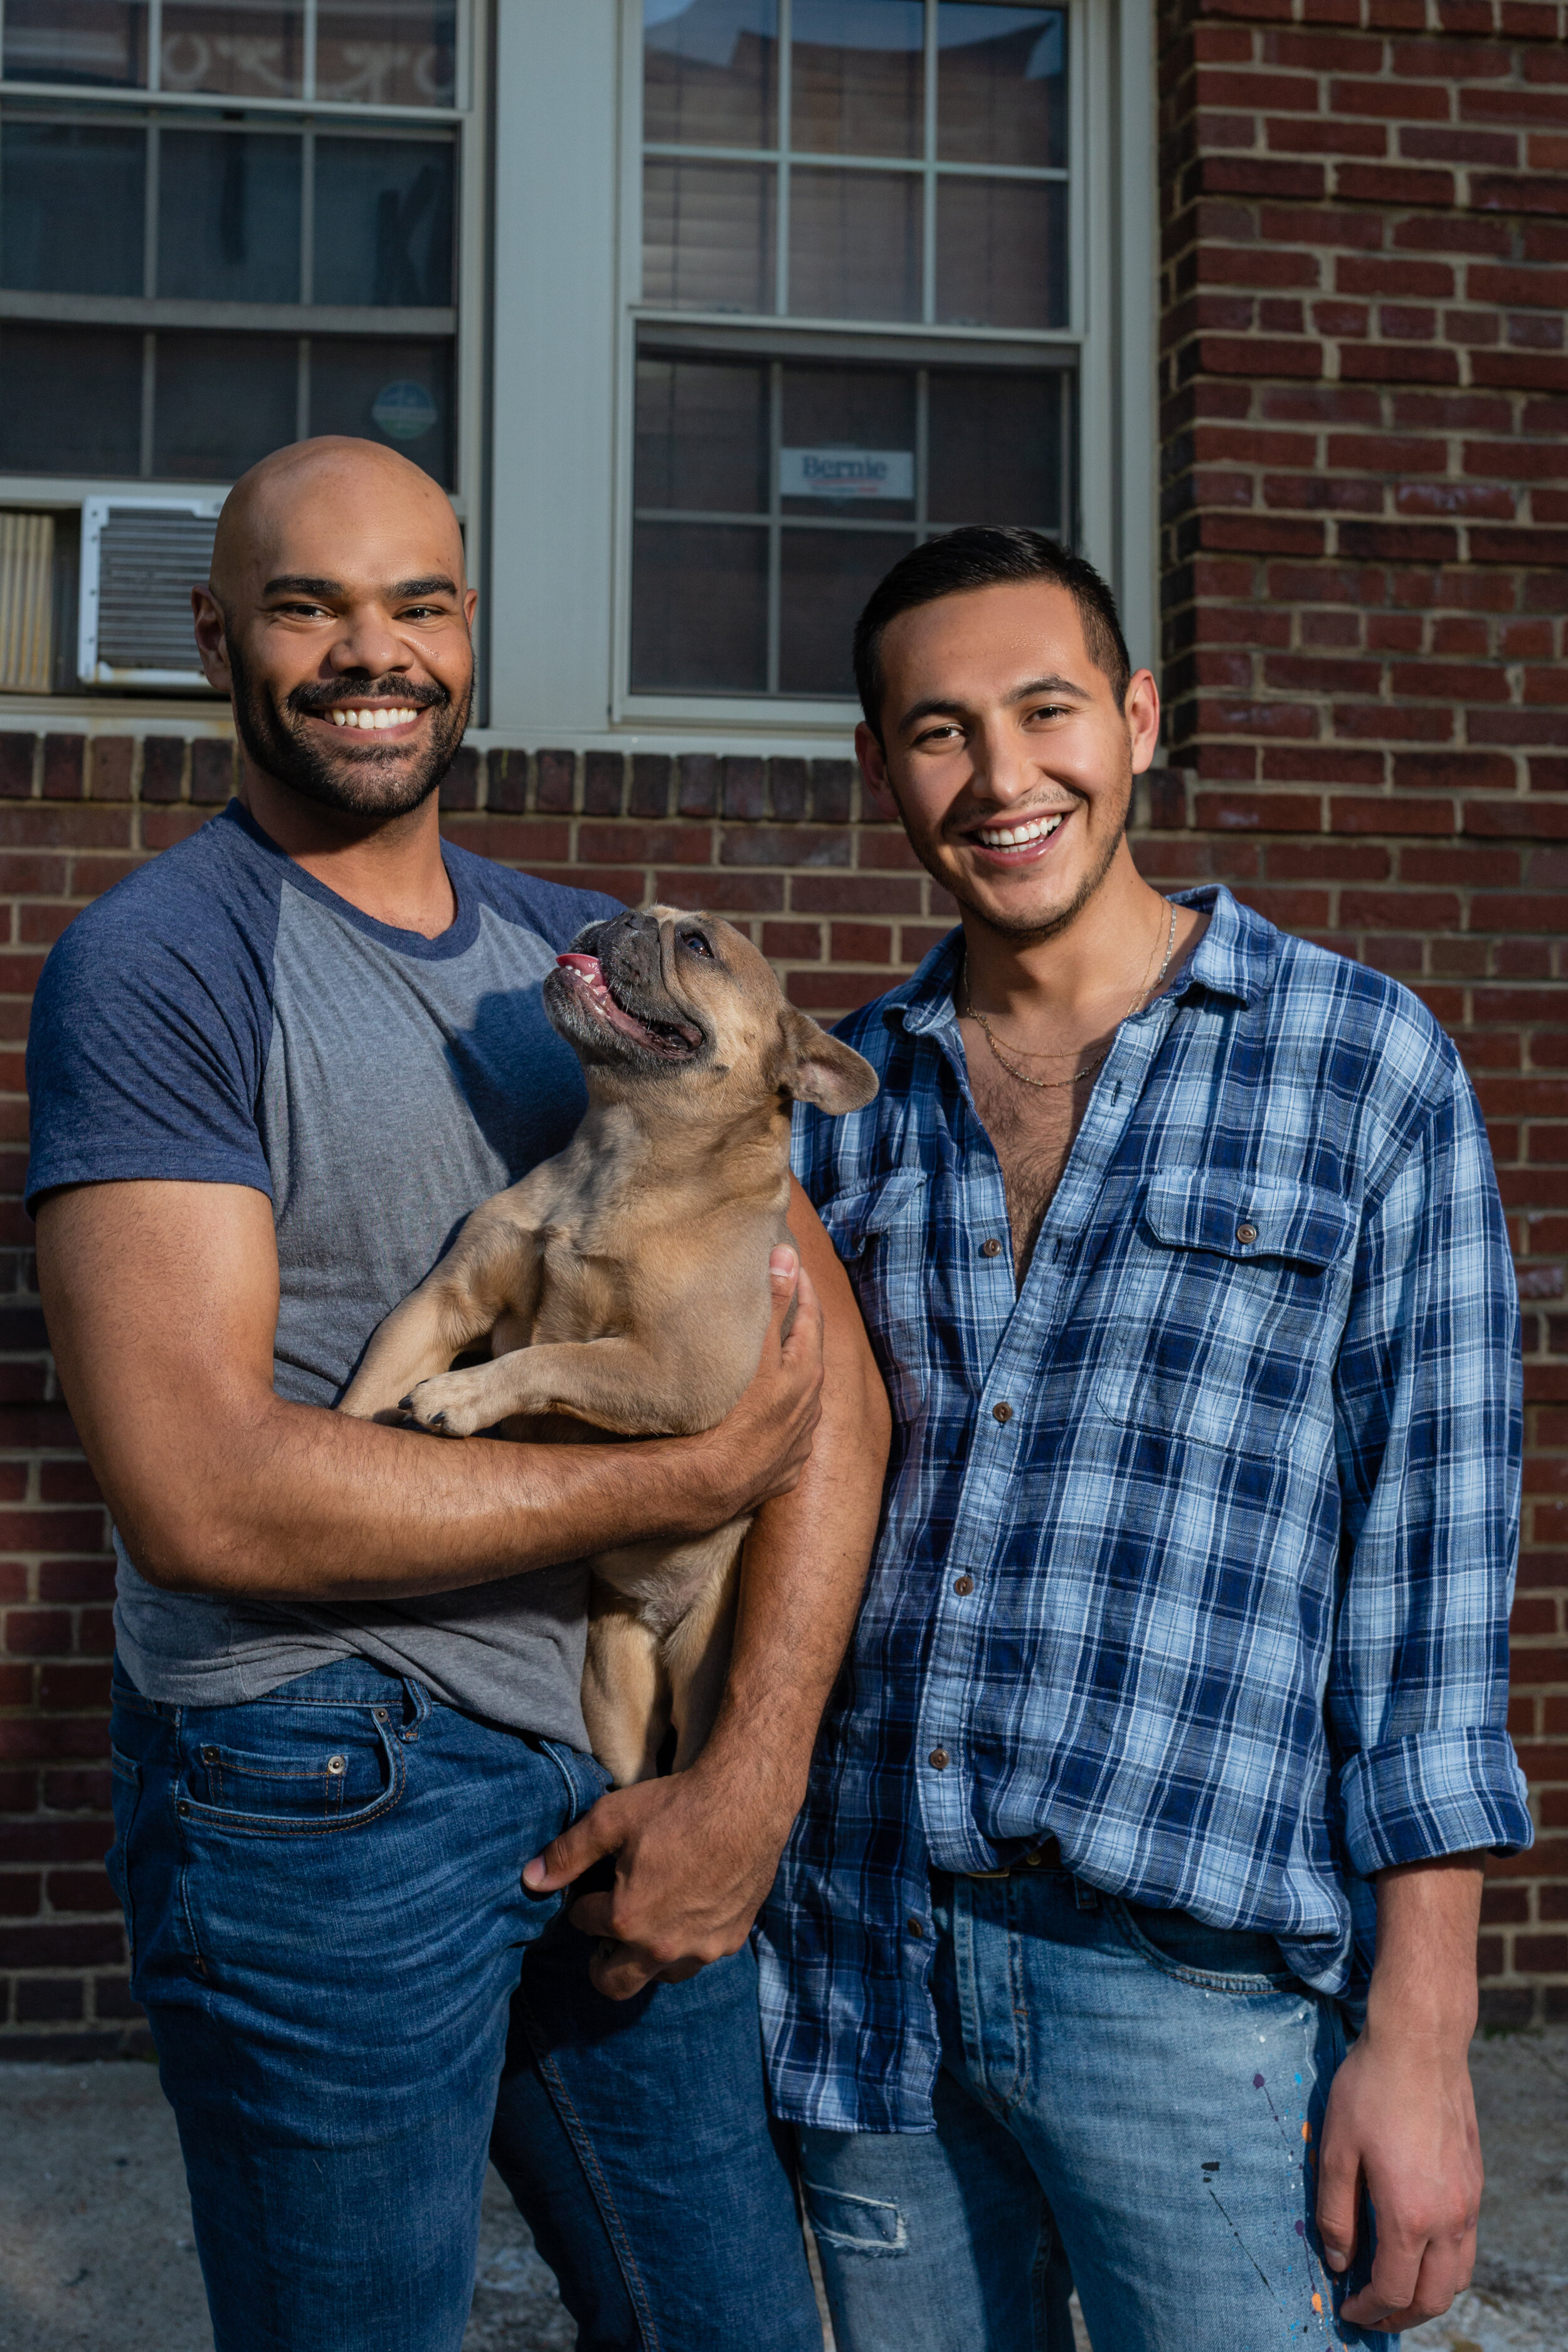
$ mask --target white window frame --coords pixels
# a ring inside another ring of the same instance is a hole
[[[1068,318],[1062,329],[1008,331],[785,317],[745,322],[762,349],[786,355],[795,338],[853,336],[870,358],[879,345],[981,352],[1002,344],[1076,357],[1075,434],[1079,544],[1117,588],[1135,661],[1152,653],[1153,602],[1154,289],[1152,43],[1147,0],[1051,0],[1068,15]],[[608,704],[612,726],[646,731],[799,733],[840,738],[859,714],[854,701],[841,698],[655,694],[630,688],[636,356],[639,330],[648,324],[735,332],[743,323],[731,315],[663,309],[642,301],[642,0],[621,0],[621,187],[617,302],[614,607]],[[1096,122],[1111,126],[1107,138],[1089,135]]]
[[[303,131],[327,124],[371,131],[380,126],[455,130],[457,149],[454,382],[455,463],[451,501],[464,530],[470,578],[480,577],[486,562],[486,384],[489,131],[486,66],[490,47],[490,0],[458,0],[453,105],[448,108],[381,106],[306,98],[295,100],[0,79],[0,100],[89,108],[104,121],[116,111],[142,119],[152,107],[166,119],[184,114],[212,118],[227,109],[295,123]],[[89,499],[220,501],[230,484],[145,475],[0,474],[0,508],[60,513],[80,509]],[[311,311],[305,307],[82,298],[54,297],[62,323],[121,322],[110,313],[135,310],[139,325],[236,326],[239,330],[309,334]],[[54,693],[0,696],[0,717],[117,716],[138,721],[192,715],[192,696],[81,686]],[[364,335],[416,331],[406,314],[366,305],[353,330]],[[0,316],[45,317],[39,297],[9,307],[0,289]],[[149,38],[150,79],[157,72],[159,0],[151,0]]]

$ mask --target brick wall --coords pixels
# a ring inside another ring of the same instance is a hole
[[[1532,1853],[1492,1869],[1482,1947],[1486,2014],[1498,2023],[1568,2017],[1568,1313],[1563,1298],[1568,1233],[1568,671],[1562,661],[1568,560],[1568,13],[1552,0],[1168,0],[1161,22],[1164,661],[1174,780],[1153,794],[1146,869],[1167,883],[1215,874],[1279,923],[1361,958],[1413,985],[1459,1043],[1486,1108],[1525,1298],[1529,1442],[1524,1552],[1514,1625],[1514,1734],[1534,1784],[1540,1841]]]

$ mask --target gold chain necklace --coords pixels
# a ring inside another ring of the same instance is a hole
[[[1001,1068],[1017,1082],[1037,1090],[1050,1090],[1070,1086],[1094,1074],[1109,1055],[1116,1033],[1100,1056],[1065,1078],[1051,1080],[1034,1078],[1009,1061],[994,1034],[987,1016],[973,1006],[966,955],[964,969],[964,1010],[981,1028],[992,1055]],[[1131,1016],[1147,998],[1157,992],[1171,962],[1175,940],[1176,910],[1173,904],[1164,957],[1152,983],[1148,982],[1148,965],[1143,979],[1121,1022]],[[1150,966],[1158,949],[1158,936],[1151,956]],[[1027,1055],[1031,1058],[1048,1058],[1043,1055]],[[1025,1053],[1026,1049],[1012,1048],[1013,1052]]]

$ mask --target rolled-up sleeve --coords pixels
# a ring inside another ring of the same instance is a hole
[[[1531,1842],[1525,1784],[1507,1734],[1508,1626],[1519,1539],[1522,1418],[1518,1293],[1487,1138],[1472,1089],[1458,1065],[1363,1220],[1351,1307],[1336,1372],[1337,1442],[1343,1510],[1341,1592],[1325,1711],[1338,1765],[1346,1849],[1358,1873],[1473,1850],[1517,1851]]]

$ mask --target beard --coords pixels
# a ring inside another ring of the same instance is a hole
[[[227,646],[236,729],[245,751],[258,770],[317,804],[353,817],[385,820],[411,814],[431,797],[452,765],[467,726],[471,700],[471,683],[457,697],[433,683],[417,687],[395,675],[374,680],[312,682],[295,688],[280,702],[250,673],[232,639]],[[334,706],[376,700],[432,711],[423,744],[415,757],[401,746],[381,745],[344,728],[342,750],[321,738],[313,721]]]
[[[1002,939],[1020,944],[1047,940],[1068,929],[1100,889],[1124,836],[1131,803],[1133,777],[1129,755],[1122,807],[1119,821],[1109,829],[1105,843],[1068,903],[1043,916],[1006,916],[979,900],[971,886],[942,864],[938,854],[910,835],[912,848],[930,875],[953,898],[963,911]]]

